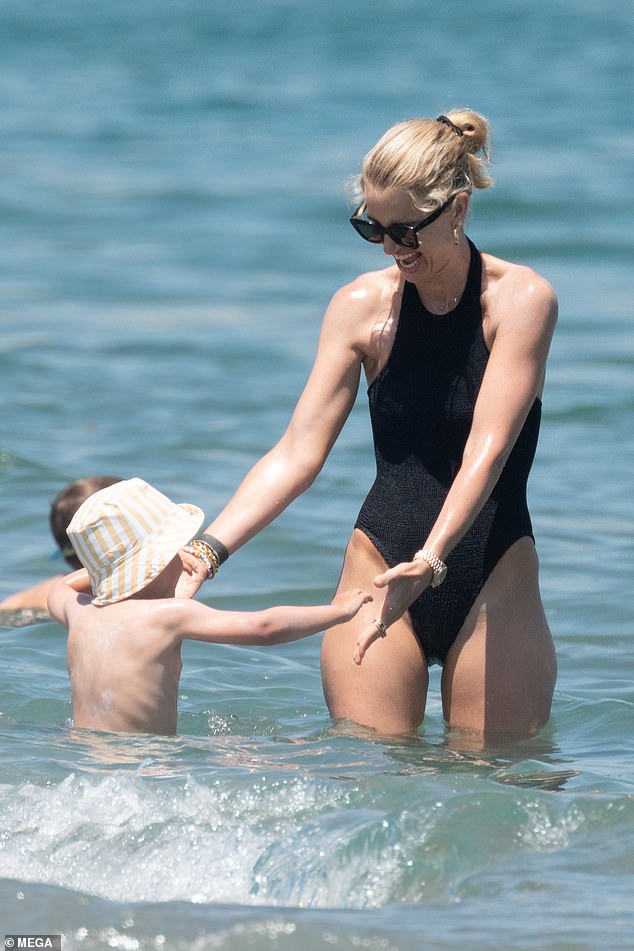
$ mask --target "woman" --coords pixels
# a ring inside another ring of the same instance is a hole
[[[492,737],[531,736],[548,720],[556,675],[555,651],[539,593],[538,564],[526,502],[526,482],[536,446],[547,355],[556,320],[557,302],[551,286],[531,269],[478,252],[463,232],[472,190],[493,184],[487,173],[490,130],[485,118],[465,109],[434,119],[414,119],[394,125],[365,157],[359,181],[359,206],[350,221],[362,238],[381,245],[393,261],[382,270],[365,273],[335,294],[325,314],[316,361],[284,436],[252,469],[210,529],[212,560],[238,548],[276,517],[315,480],[353,405],[363,368],[367,380],[378,476],[361,510],[345,554],[339,589],[374,587],[375,599],[353,620],[324,633],[321,667],[325,695],[330,713],[390,734],[415,731],[424,717],[429,663],[441,662],[443,711],[450,727]]]

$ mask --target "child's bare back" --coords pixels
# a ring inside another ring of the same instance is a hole
[[[176,731],[178,690],[181,671],[181,640],[175,637],[168,617],[175,612],[164,609],[165,601],[130,600],[103,607],[92,606],[89,595],[78,595],[79,607],[70,616],[67,657],[71,686],[74,725],[97,730],[170,734]]]

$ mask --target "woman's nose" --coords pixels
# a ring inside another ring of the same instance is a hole
[[[384,253],[393,256],[402,247],[396,243],[388,234],[385,234],[383,240],[383,247]]]

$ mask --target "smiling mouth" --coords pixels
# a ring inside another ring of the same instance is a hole
[[[395,260],[398,266],[405,270],[410,270],[417,264],[419,257],[418,253],[407,254],[409,255],[399,256],[395,256]]]

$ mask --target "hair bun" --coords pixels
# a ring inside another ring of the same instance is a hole
[[[466,150],[469,154],[475,155],[482,152],[487,161],[490,156],[492,135],[490,126],[485,117],[471,110],[459,109],[449,113],[448,119],[455,127],[460,129],[464,139]]]

